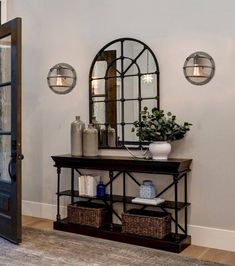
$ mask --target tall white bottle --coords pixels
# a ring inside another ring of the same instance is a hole
[[[83,131],[85,128],[85,123],[80,120],[80,116],[76,116],[76,120],[75,121],[71,123],[71,155],[76,156],[82,156],[83,154]]]

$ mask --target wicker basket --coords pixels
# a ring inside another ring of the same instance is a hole
[[[126,233],[130,233],[140,235],[152,237],[160,239],[162,239],[171,232],[171,215],[168,213],[152,211],[135,209],[132,209],[127,212],[123,214],[122,215],[122,232]]]
[[[68,221],[71,223],[90,226],[98,228],[110,222],[110,214],[106,208],[105,209],[105,205],[87,202],[78,202],[73,205],[68,205]]]

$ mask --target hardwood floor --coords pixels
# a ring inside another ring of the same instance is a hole
[[[186,249],[182,252],[180,254],[181,256],[185,256],[205,260],[217,262],[229,265],[235,266],[235,252],[226,251],[204,247],[192,245]],[[27,216],[23,216],[22,218],[23,226],[28,226],[33,228],[48,229],[53,229],[53,221],[34,217]]]

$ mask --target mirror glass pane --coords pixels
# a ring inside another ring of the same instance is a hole
[[[132,123],[137,120],[138,120],[139,116],[139,101],[135,100],[131,101],[125,101],[124,106],[124,115],[125,123]]]
[[[132,132],[133,125],[126,125],[125,128],[125,139],[127,142],[131,142],[135,141],[138,142],[139,140],[139,138],[137,137],[135,132]]]
[[[123,60],[124,64],[125,77],[136,75],[138,75],[140,72],[138,67],[132,60],[128,59],[125,59]]]
[[[0,90],[0,131],[3,132],[7,131],[7,132],[11,131],[11,86],[7,86],[5,87],[1,87]]]
[[[143,100],[142,103],[142,108],[141,108],[142,110],[145,106],[148,107],[149,111],[150,110],[155,107],[156,107],[156,100],[154,99],[151,99],[147,100]]]
[[[141,55],[136,61],[137,64],[140,68],[140,72],[144,74],[147,73],[152,73],[156,72],[156,64],[154,60],[153,55],[148,51],[150,50],[145,50]]]
[[[8,166],[11,159],[11,136],[3,135],[1,136],[0,137],[0,181],[11,182],[11,179],[8,172]]]
[[[1,39],[0,40],[0,69],[1,67],[0,76],[0,83],[10,82],[11,80],[11,37],[10,35],[6,37]]]
[[[119,147],[122,146],[122,141],[123,137],[122,130],[122,126],[121,125],[117,125],[117,144]]]
[[[116,88],[117,94],[116,95],[116,99],[119,100],[122,98],[122,79],[121,78],[117,78],[116,81]]]
[[[124,92],[124,98],[127,99],[137,99],[139,96],[139,77],[137,76],[133,76],[129,77],[125,77],[123,80]]]
[[[117,101],[116,103],[117,105],[117,123],[119,123],[119,125],[122,121],[122,115],[123,111],[122,108],[123,110],[122,106],[122,102],[121,101]]]
[[[92,75],[93,80],[95,78],[104,78],[106,75],[107,65],[107,61],[104,60],[100,61],[102,60],[98,61],[95,63]]]
[[[96,80],[92,80],[92,94],[93,96],[100,95],[104,95],[105,93],[105,80],[103,79],[94,79]]]
[[[123,50],[124,56],[130,58],[134,59],[139,56],[141,52],[145,49],[143,44],[140,43],[132,40],[125,40],[123,43]]]
[[[143,75],[141,78],[141,90],[142,98],[147,98],[152,97],[152,98],[156,97],[156,93],[157,79],[157,75],[155,74],[150,74],[145,80],[146,76],[147,75]]]
[[[100,99],[99,97],[98,100],[99,102],[94,102],[93,105],[93,115],[91,116],[95,116],[97,121],[98,121],[99,124],[104,124],[105,122],[105,104],[104,102],[100,102]],[[96,97],[95,99],[97,99]]]

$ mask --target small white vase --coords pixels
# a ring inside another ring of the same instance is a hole
[[[158,141],[151,143],[149,146],[149,150],[152,155],[152,159],[155,160],[167,160],[168,158],[168,156],[171,150],[171,144],[165,141]]]
[[[97,156],[98,154],[98,133],[97,129],[94,128],[92,124],[88,124],[88,128],[84,129],[83,134],[83,156]]]

